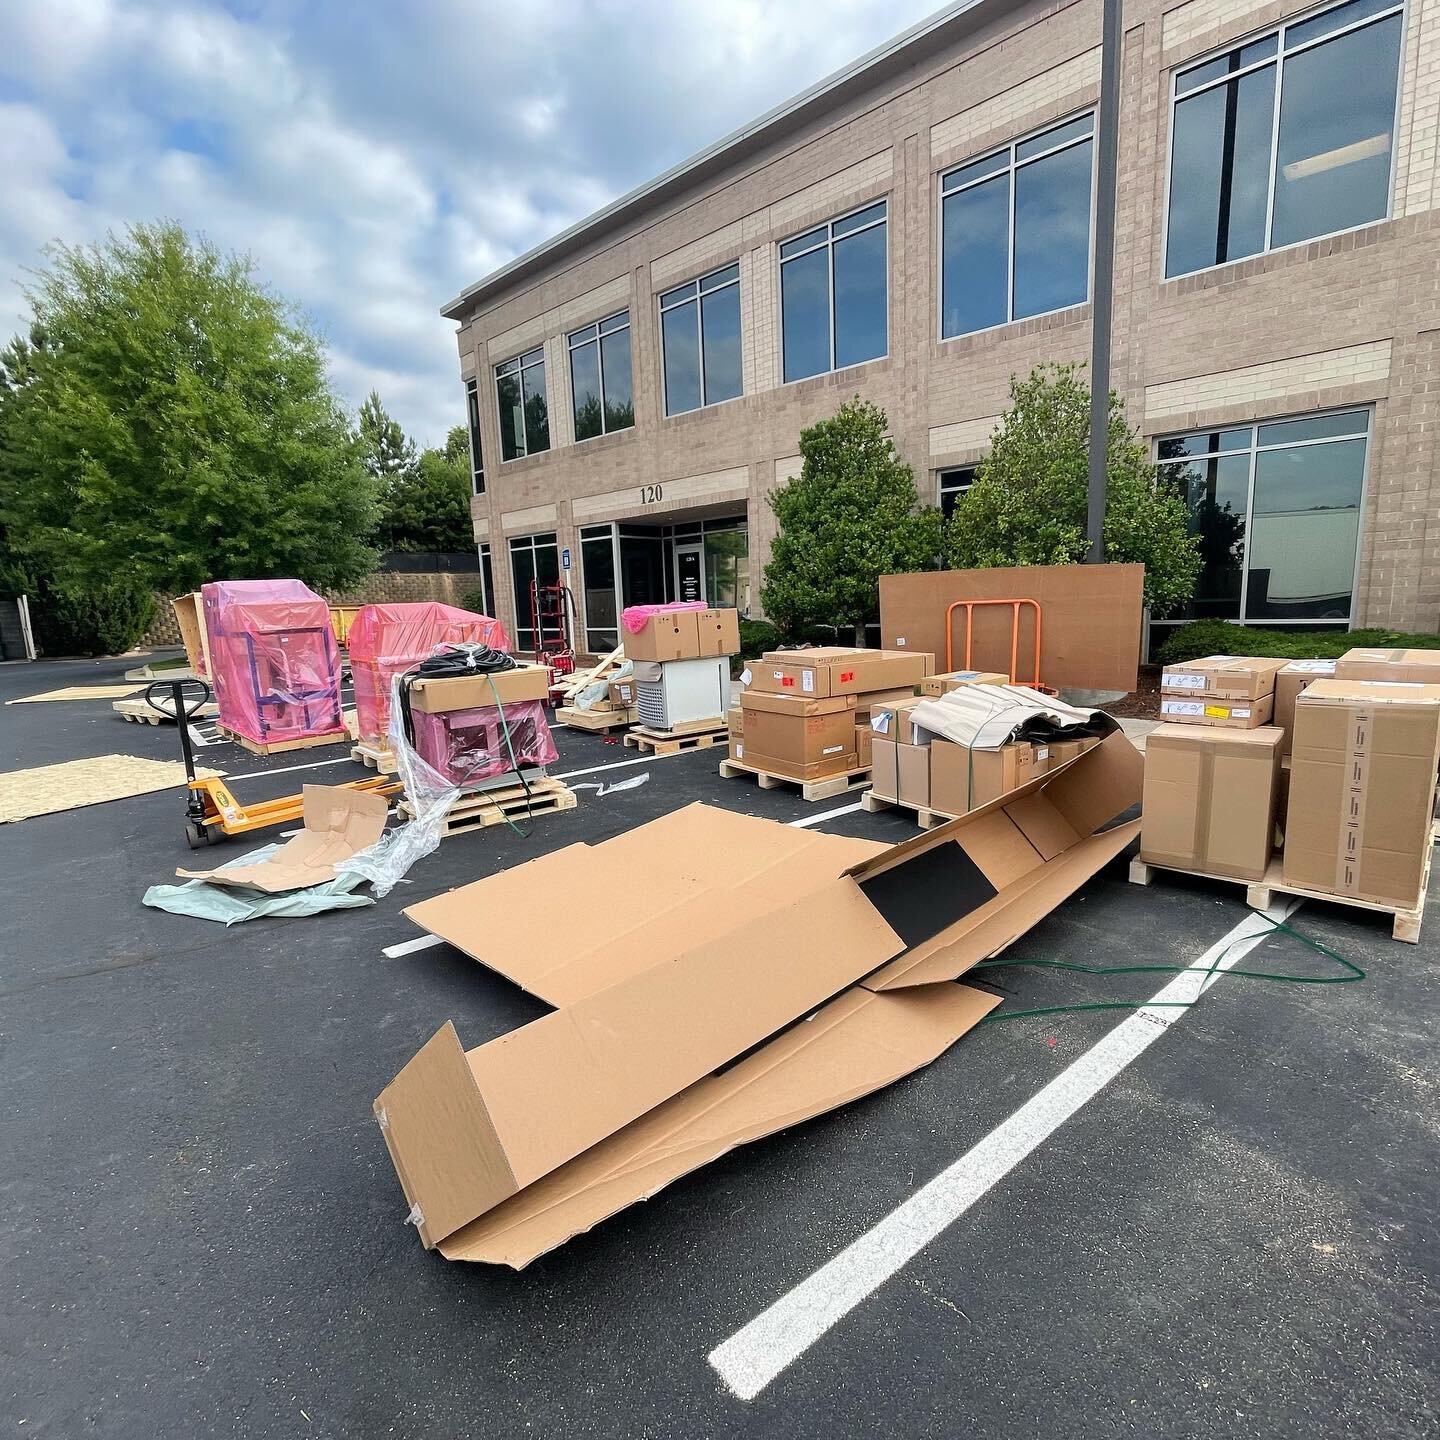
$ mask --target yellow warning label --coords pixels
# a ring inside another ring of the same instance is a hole
[[[1229,707],[1208,705],[1204,708],[1204,713],[1207,717],[1221,719],[1230,718],[1230,712]]]

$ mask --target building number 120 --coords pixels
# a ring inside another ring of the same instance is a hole
[[[658,484],[648,484],[640,487],[640,498],[642,505],[663,502],[663,487]]]

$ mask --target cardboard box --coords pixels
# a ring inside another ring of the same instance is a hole
[[[1177,694],[1196,699],[1232,701],[1257,700],[1273,693],[1276,674],[1288,663],[1282,659],[1255,657],[1211,656],[1183,664],[1163,667],[1160,689],[1166,694]]]
[[[734,704],[727,712],[727,723],[729,731],[732,736],[743,735],[744,725],[744,716],[743,707]]]
[[[1239,701],[1204,698],[1183,698],[1179,695],[1162,695],[1160,710],[1162,723],[1242,729],[1251,729],[1270,724],[1273,713],[1274,695],[1268,694],[1256,700]]]
[[[914,743],[915,736],[909,717],[919,700],[912,695],[903,700],[890,702],[872,707],[870,719],[871,727],[877,735],[884,735],[893,740],[909,744]]]
[[[1282,732],[1276,727],[1242,730],[1162,725],[1146,736],[1140,859],[1150,863],[1202,873],[1257,881],[1263,879],[1271,858],[1279,781]]]
[[[819,698],[757,693],[744,696],[742,703],[749,764],[798,778],[811,779],[856,768],[855,699],[853,695]]]
[[[1352,648],[1336,662],[1335,678],[1342,679],[1440,684],[1440,650],[1412,649],[1374,649]]]
[[[1313,682],[1296,700],[1283,871],[1285,884],[1406,909],[1416,905],[1430,852],[1437,765],[1440,760],[1440,686],[1337,678]]]
[[[633,707],[636,702],[636,692],[634,679],[627,679],[609,682],[607,692],[609,701],[612,707],[618,709],[627,709]]]
[[[874,711],[905,703],[915,698],[915,691],[913,685],[885,690],[861,693],[856,696],[857,705],[856,710],[857,723],[867,722]]]
[[[838,647],[817,647],[808,650],[771,652],[747,665],[740,678],[747,692],[790,693],[823,698],[843,694],[855,694],[910,687],[920,682],[933,668],[933,655],[901,652],[849,649]]]
[[[1029,741],[1019,741],[991,750],[973,749],[936,737],[927,748],[930,754],[930,804],[933,809],[952,816],[962,815],[1022,787],[1035,777],[1034,748]]]
[[[872,766],[872,758],[873,732],[868,721],[856,724],[856,768],[864,770]]]
[[[651,616],[642,630],[637,635],[624,630],[622,639],[626,657],[633,660],[665,661],[701,657],[697,616],[700,612],[690,610],[662,612]]]
[[[1010,683],[1010,675],[998,672],[968,670],[928,676],[919,683],[916,693],[925,696],[940,696],[965,685],[976,684],[987,684],[1006,685]]]
[[[449,1258],[520,1266],[731,1149],[880,1088],[934,1058],[998,1001],[948,983],[1025,932],[1132,842],[1138,821],[1100,828],[1140,797],[1141,759],[1123,735],[1112,735],[1069,770],[998,804],[889,848],[693,805],[596,846],[573,845],[409,908],[418,923],[563,1008],[466,1052],[446,1022],[378,1096],[373,1106],[420,1239]],[[582,933],[559,934],[552,921],[555,893],[589,917]]]
[[[1272,723],[1283,731],[1281,757],[1290,755],[1295,701],[1299,693],[1317,679],[1334,677],[1338,662],[1333,660],[1302,660],[1290,662],[1276,674]]]
[[[732,730],[729,735],[729,759],[745,762],[743,735]]]
[[[929,808],[930,802],[929,745],[914,745],[901,742],[897,744],[898,799],[902,804],[919,808]]]
[[[551,678],[548,666],[519,663],[516,668],[487,675],[418,679],[410,686],[411,709],[427,713],[446,713],[451,711],[493,707],[498,699],[501,704],[548,699]]]
[[[740,650],[737,609],[710,609],[694,612],[697,635],[697,654],[701,657],[716,657],[736,655]]]
[[[896,742],[872,731],[871,749],[872,757],[872,776],[871,791],[876,797],[899,803],[898,758],[898,746]]]
[[[1047,773],[1051,767],[1051,748],[1049,744],[1032,743],[1032,777]]]

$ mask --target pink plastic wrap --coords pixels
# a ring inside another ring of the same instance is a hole
[[[675,602],[677,603],[639,605],[625,608],[622,612],[622,622],[626,631],[631,634],[640,634],[654,615],[686,611],[698,611],[710,608],[706,602]]]
[[[211,682],[219,708],[219,724],[258,743],[272,743],[344,731],[340,694],[340,665],[327,602],[296,579],[213,582],[202,587],[204,616],[211,644]]]
[[[437,602],[366,605],[359,610],[349,629],[348,648],[353,676],[359,738],[382,743],[387,735],[392,677],[431,655],[440,644],[467,642],[481,644],[509,654],[511,642],[503,624],[493,618]]]
[[[544,701],[515,702],[504,707],[503,717],[509,731],[508,747],[500,709],[493,706],[439,713],[411,712],[415,751],[433,770],[460,789],[520,767],[548,765],[557,759],[557,752],[546,721]]]

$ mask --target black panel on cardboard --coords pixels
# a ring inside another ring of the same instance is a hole
[[[858,882],[867,899],[909,948],[924,942],[995,897],[997,892],[975,863],[956,842],[950,841],[918,854],[899,865]]]

